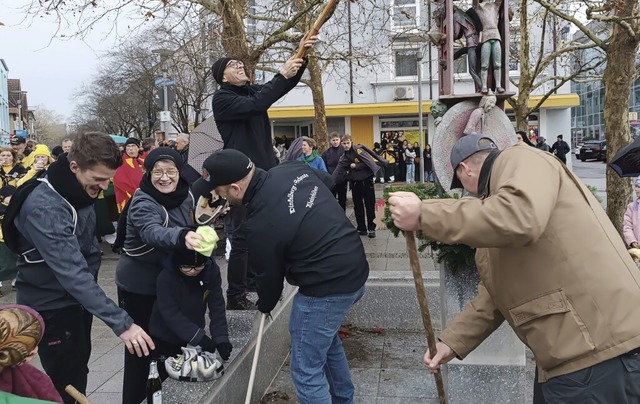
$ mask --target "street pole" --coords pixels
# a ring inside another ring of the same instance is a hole
[[[167,83],[167,74],[166,61],[163,61],[163,65],[162,69],[163,75],[163,110],[165,113],[169,110],[168,107]],[[168,137],[168,121],[161,120],[162,130],[165,134],[165,139],[169,138]]]
[[[416,154],[420,157],[419,172],[420,177],[422,182],[425,182],[424,168],[423,145],[424,140],[423,137],[423,120],[422,85],[422,76],[421,63],[423,58],[423,54],[421,50],[416,51],[417,67],[418,95],[418,108],[419,130],[419,149]]]

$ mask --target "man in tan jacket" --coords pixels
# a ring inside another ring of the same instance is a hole
[[[451,188],[463,188],[477,197],[421,201],[413,193],[395,192],[389,199],[391,213],[397,228],[413,231],[421,230],[430,239],[453,244],[466,244],[477,248],[476,261],[481,280],[478,295],[444,329],[436,346],[436,354],[425,352],[424,362],[432,372],[437,372],[441,365],[456,357],[463,359],[506,320],[518,336],[534,353],[546,403],[581,403],[585,402],[640,403],[640,273],[627,252],[624,243],[599,204],[583,183],[553,155],[525,145],[517,145],[500,152],[491,139],[477,135],[466,135],[454,145],[450,156],[455,178]]]

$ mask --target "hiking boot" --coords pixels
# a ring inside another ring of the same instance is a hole
[[[226,308],[228,310],[257,310],[257,305],[251,301],[244,295],[239,295],[241,296],[228,297]]]
[[[371,238],[375,238],[376,236],[375,230],[370,231],[368,233],[368,237]]]

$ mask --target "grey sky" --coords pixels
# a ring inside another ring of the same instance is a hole
[[[27,91],[30,108],[40,105],[70,119],[75,106],[73,96],[74,92],[80,88],[83,82],[88,84],[99,63],[99,54],[112,47],[116,41],[114,34],[109,34],[111,25],[107,20],[101,23],[84,40],[53,38],[58,26],[54,18],[38,18],[32,21],[30,17],[25,18],[25,11],[19,10],[32,0],[0,0],[0,22],[5,23],[0,28],[0,58],[4,59],[9,69],[9,78],[20,79],[23,91]]]

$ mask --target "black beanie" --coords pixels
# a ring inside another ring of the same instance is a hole
[[[174,252],[173,257],[173,264],[175,267],[184,266],[199,266],[205,264],[208,258],[205,256],[193,250],[183,249],[179,249]]]
[[[139,147],[140,147],[141,143],[139,139],[132,137],[128,137],[125,143],[125,147],[128,145],[133,144]]]
[[[218,84],[222,84],[223,77],[225,69],[226,69],[227,65],[232,59],[228,57],[223,57],[214,62],[214,63],[212,67],[212,73],[213,77]]]
[[[144,165],[147,171],[147,172],[151,172],[155,164],[160,160],[168,160],[173,162],[179,171],[182,167],[184,162],[180,154],[175,150],[170,148],[164,147],[160,147],[151,151],[146,157],[144,161]]]

